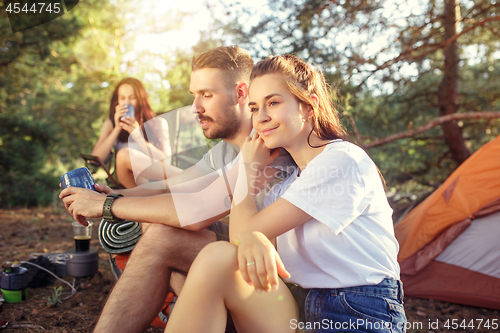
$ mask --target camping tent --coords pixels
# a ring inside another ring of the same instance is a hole
[[[429,298],[463,304],[496,309],[500,309],[500,136],[482,147],[457,168],[447,180],[432,194],[395,225],[396,236],[400,244],[398,259],[401,266],[401,277],[403,281],[405,294],[412,297]]]

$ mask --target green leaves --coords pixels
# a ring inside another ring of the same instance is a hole
[[[55,129],[51,124],[40,124],[19,116],[7,116],[0,113],[0,140],[1,144],[0,155],[0,206],[35,205],[49,205],[52,199],[50,194],[54,188],[57,188],[58,179],[44,169],[53,140]]]
[[[57,306],[63,303],[61,298],[63,289],[60,285],[58,288],[54,287],[53,290],[54,288],[52,295],[48,296],[47,299],[48,304],[53,307]]]

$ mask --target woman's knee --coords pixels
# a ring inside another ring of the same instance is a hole
[[[238,269],[237,264],[237,247],[229,242],[223,241],[217,241],[219,242],[214,242],[207,245],[201,250],[193,264],[192,269],[200,269],[205,271],[209,270],[214,273],[217,271],[227,273],[231,273]]]
[[[131,188],[137,186],[133,175],[129,152],[129,148],[121,148],[116,154],[116,164],[115,162],[116,173],[118,180],[125,188]]]
[[[130,165],[130,155],[129,148],[126,147],[121,149],[116,153],[116,165],[118,169],[118,166],[125,166]]]

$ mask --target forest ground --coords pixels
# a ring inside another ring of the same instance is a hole
[[[34,289],[30,288],[28,300],[17,303],[5,303],[0,306],[0,319],[15,323],[23,323],[37,326],[33,328],[14,328],[10,325],[1,332],[56,332],[60,333],[79,332],[92,332],[101,310],[115,282],[108,261],[108,255],[99,246],[97,236],[97,228],[95,224],[93,232],[92,246],[99,248],[99,273],[90,278],[76,280],[77,293],[68,299],[63,299],[70,294],[70,287],[57,280],[53,286]],[[60,203],[59,204],[53,207],[0,209],[0,262],[3,269],[8,267],[7,262],[20,261],[29,261],[31,253],[42,253],[65,252],[74,245],[71,226],[72,218]],[[433,300],[420,299],[405,297],[405,308],[410,327],[406,332],[499,332],[490,325],[500,321],[500,315],[498,310],[472,307]],[[53,294],[54,287],[63,286],[62,304],[55,306],[48,305],[47,298]],[[481,319],[485,323],[489,318],[490,328],[478,328],[478,324]],[[465,326],[454,329],[445,327],[447,322]],[[163,332],[160,328],[149,328],[147,332]],[[74,277],[64,277],[66,281],[73,283]]]

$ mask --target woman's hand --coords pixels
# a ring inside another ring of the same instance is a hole
[[[269,148],[266,147],[264,142],[257,133],[254,133],[253,137],[246,138],[244,143],[241,149],[243,160],[246,165],[251,165],[253,169],[257,169],[262,170],[271,163],[277,158],[279,154],[280,148],[276,149],[272,152]]]
[[[139,123],[136,120],[136,119],[129,117],[125,118],[122,118],[121,121],[121,127],[125,130],[130,134],[138,127],[139,127]]]
[[[280,256],[271,242],[265,235],[260,232],[253,231],[245,233],[240,237],[238,247],[238,261],[239,269],[244,280],[255,288],[257,292],[265,291],[268,292],[272,289],[277,290],[279,281],[278,275],[284,278],[289,278],[290,274],[285,268]]]
[[[121,130],[123,126],[122,125],[120,118],[126,115],[127,111],[128,111],[127,106],[128,105],[118,105],[115,107],[115,111],[114,118],[115,128],[120,128]]]

